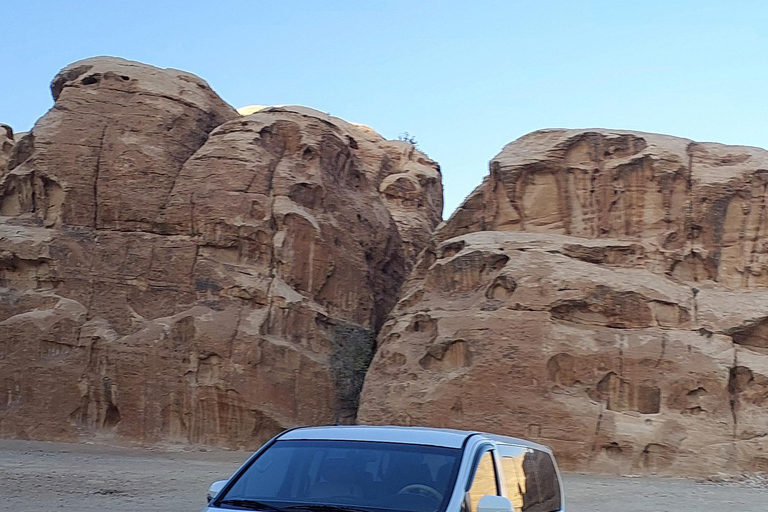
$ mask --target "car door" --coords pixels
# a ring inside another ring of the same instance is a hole
[[[497,457],[495,451],[491,445],[485,445],[480,448],[476,454],[473,470],[467,483],[465,499],[462,506],[462,512],[477,512],[477,506],[481,498],[486,495],[501,495],[499,476],[497,469]]]

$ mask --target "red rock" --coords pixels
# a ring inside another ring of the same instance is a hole
[[[253,448],[281,429],[293,425],[353,421],[363,374],[371,355],[375,333],[394,303],[408,269],[440,218],[442,195],[438,166],[408,144],[392,141],[307,108],[270,109],[242,118],[196,76],[122,60],[99,58],[68,65],[52,82],[55,105],[12,150],[7,172],[0,179],[0,346],[0,390],[7,399],[0,406],[0,436],[43,439],[115,438],[143,442],[189,442]]]

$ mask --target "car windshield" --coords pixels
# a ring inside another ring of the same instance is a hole
[[[262,453],[240,476],[226,493],[215,501],[218,507],[232,509],[330,511],[334,510],[416,512],[442,512],[448,504],[460,461],[461,449],[419,445],[378,442],[297,440],[293,441],[278,441]]]

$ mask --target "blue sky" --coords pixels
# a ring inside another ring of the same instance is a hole
[[[114,55],[159,66],[185,69],[205,78],[222,97],[235,107],[251,104],[302,104],[369,126],[391,139],[406,131],[415,136],[421,148],[443,166],[447,216],[486,175],[488,162],[507,142],[536,129],[552,127],[609,127],[666,133],[699,140],[768,147],[768,1],[592,1],[588,0],[426,1],[169,0],[33,1],[18,0],[1,3],[3,76],[0,80],[0,121],[24,132],[52,105],[48,84],[59,68],[73,61],[95,55]]]

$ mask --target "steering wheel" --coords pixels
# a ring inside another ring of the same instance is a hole
[[[429,496],[434,498],[438,501],[442,501],[443,497],[438,491],[431,487],[427,485],[423,484],[410,484],[405,486],[396,493],[399,494],[415,494],[425,496]]]

